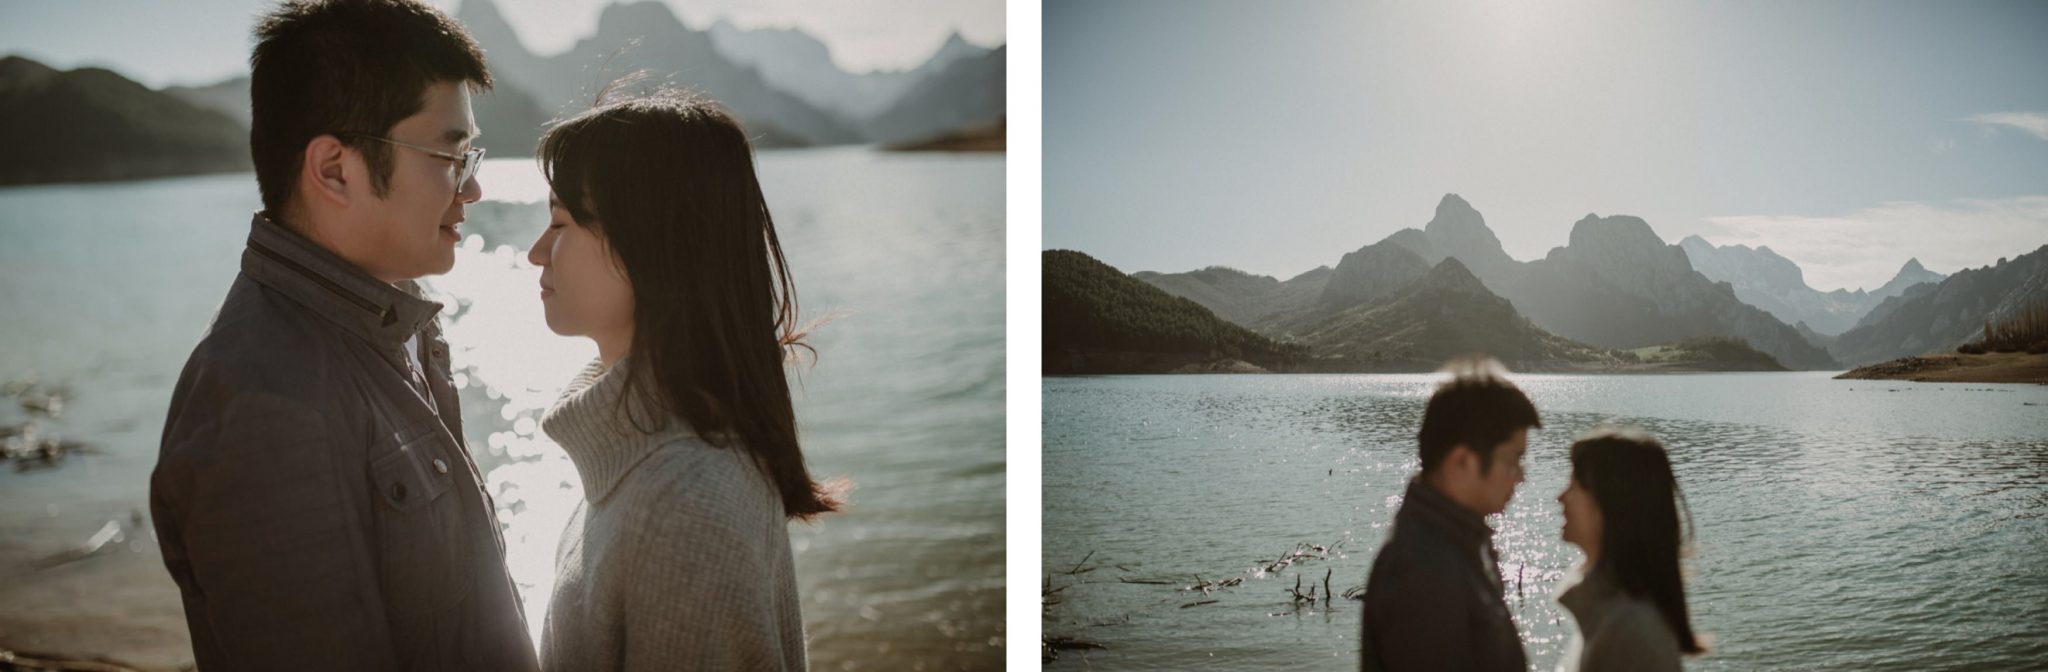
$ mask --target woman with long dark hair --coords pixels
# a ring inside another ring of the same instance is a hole
[[[1572,471],[1569,486],[1556,498],[1563,506],[1563,539],[1583,550],[1587,560],[1577,571],[1578,577],[1557,598],[1573,615],[1580,633],[1559,665],[1560,671],[1681,670],[1680,657],[1705,651],[1690,624],[1681,574],[1680,492],[1665,450],[1653,437],[1639,431],[1607,429],[1582,437],[1569,449]]]
[[[573,515],[557,552],[558,579],[542,635],[541,658],[549,670],[702,669],[793,670],[807,664],[786,522],[833,511],[839,504],[808,472],[800,446],[785,367],[803,345],[793,285],[753,166],[752,149],[742,126],[715,104],[668,92],[612,100],[549,129],[537,154],[552,191],[549,226],[529,250],[528,260],[542,268],[541,293],[551,331],[593,339],[599,352],[542,419],[542,427],[571,457],[584,487],[585,501]]]

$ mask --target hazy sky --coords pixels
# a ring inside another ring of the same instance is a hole
[[[20,53],[65,68],[89,65],[108,67],[151,86],[206,83],[246,73],[253,18],[275,3],[263,0],[0,0],[0,53]],[[838,65],[856,72],[914,67],[931,55],[955,29],[971,42],[989,47],[1005,42],[1004,3],[997,0],[665,0],[691,28],[703,29],[722,16],[742,27],[798,27],[828,44]],[[599,11],[613,0],[494,0],[529,49],[546,56],[562,52],[594,30]],[[465,0],[428,0],[451,13]]]
[[[1986,264],[2048,244],[2048,2],[1430,3],[1126,1],[1047,0],[1044,11],[1044,246],[1082,250],[1124,270],[1182,271],[1219,263],[1286,279],[1403,228],[1424,226],[1444,193],[1458,192],[1479,210],[1515,259],[1531,260],[1566,242],[1572,223],[1589,213],[1643,216],[1668,243],[1696,233],[1717,244],[1767,245],[1801,265],[1816,289],[1877,287],[1912,255],[1939,273]]]

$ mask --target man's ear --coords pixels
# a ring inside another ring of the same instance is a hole
[[[352,152],[333,135],[320,135],[310,140],[303,153],[300,186],[300,194],[309,202],[317,200],[338,207],[345,207],[350,203],[349,182],[354,175],[350,168]]]
[[[1461,443],[1453,446],[1446,454],[1442,464],[1446,474],[1478,474],[1478,455],[1465,444]]]

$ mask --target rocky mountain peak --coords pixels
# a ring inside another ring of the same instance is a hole
[[[655,0],[647,0],[640,2],[609,4],[601,11],[597,25],[596,36],[614,36],[663,35],[673,33],[696,33],[683,24],[670,7]]]
[[[1426,274],[1430,267],[1415,252],[1383,240],[1345,255],[1334,269],[1321,297],[1322,302],[1327,306],[1341,307],[1374,301],[1389,295]]]
[[[1922,283],[1942,281],[1949,276],[1928,270],[1915,257],[1909,259],[1892,279],[1870,294],[1875,300],[1900,295],[1905,289]]]
[[[1489,244],[1493,248],[1499,248],[1499,243],[1493,232],[1485,224],[1482,215],[1465,200],[1453,193],[1445,195],[1437,206],[1434,217],[1424,228],[1424,232],[1441,243],[1450,243],[1445,247],[1464,247],[1460,243],[1474,243]]]
[[[1760,246],[1753,249],[1745,245],[1716,246],[1697,235],[1691,235],[1682,240],[1679,245],[1684,251],[1693,269],[1713,280],[1728,282],[1737,287],[1757,287],[1775,294],[1812,291],[1805,283],[1802,269],[1767,246]]]
[[[15,55],[10,55],[0,60],[0,90],[28,85],[35,82],[46,81],[60,73],[55,69],[30,59]]]
[[[1618,215],[1604,218],[1590,213],[1575,223],[1569,237],[1569,247],[1575,251],[1632,252],[1656,255],[1668,246],[1641,217]]]
[[[1489,293],[1482,282],[1469,269],[1466,265],[1454,257],[1446,257],[1429,270],[1418,283],[1420,287],[1474,293]]]

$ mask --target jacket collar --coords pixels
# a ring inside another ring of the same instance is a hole
[[[593,359],[567,387],[558,401],[544,415],[541,421],[542,430],[560,446],[571,459],[583,484],[585,499],[593,505],[601,504],[636,466],[663,445],[676,439],[695,436],[686,421],[662,411],[634,414],[641,423],[660,421],[665,425],[651,433],[639,431],[621,410],[623,403],[640,403],[638,395],[628,399],[624,389],[625,373],[632,360],[626,357],[605,370],[600,360]]]
[[[380,281],[325,248],[258,212],[254,215],[246,249],[242,259],[242,271],[254,281],[286,295],[353,334],[375,343],[398,344],[418,333],[442,310],[442,304],[425,299],[416,282],[407,280],[395,286]]]
[[[1420,475],[1411,480],[1406,492],[1400,516],[1415,516],[1457,537],[1460,542],[1476,544],[1483,543],[1490,545],[1495,531],[1478,515],[1460,505],[1423,480]]]

